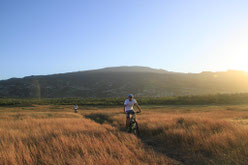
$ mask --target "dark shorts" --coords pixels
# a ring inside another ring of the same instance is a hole
[[[126,117],[129,118],[130,118],[130,114],[135,115],[135,114],[134,110],[127,110],[126,113]]]

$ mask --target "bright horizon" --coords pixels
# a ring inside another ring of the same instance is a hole
[[[166,1],[162,0],[148,1],[123,1],[105,0],[71,1],[53,0],[36,1],[26,0],[22,1],[14,0],[2,0],[0,4],[0,80],[15,77],[21,77],[33,75],[42,75],[87,70],[118,66],[145,66],[157,69],[164,69],[169,71],[198,73],[204,71],[215,71],[238,70],[248,71],[247,63],[248,59],[248,1],[242,0],[232,0],[184,1]]]

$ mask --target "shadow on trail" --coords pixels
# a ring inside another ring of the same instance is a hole
[[[182,159],[179,158],[183,156],[183,154],[182,156],[179,150],[177,155],[175,152],[170,152],[174,150],[173,147],[176,147],[168,144],[166,148],[164,148],[165,144],[160,144],[164,142],[162,142],[158,139],[157,139],[153,137],[160,133],[161,130],[142,130],[141,128],[141,132],[139,136],[137,136],[142,142],[146,147],[150,148],[154,151],[158,153],[162,154],[169,158],[173,160],[175,160],[175,164],[191,164],[186,162]],[[91,113],[93,114],[84,115],[84,117],[92,120],[100,124],[109,124],[117,129],[122,132],[126,132],[126,128],[122,125],[118,125],[114,124],[114,120],[111,115],[109,115],[101,113]]]
[[[105,114],[96,113],[92,114],[86,115],[83,117],[88,118],[100,124],[106,123],[111,124],[113,123],[113,121],[110,116],[109,116]]]

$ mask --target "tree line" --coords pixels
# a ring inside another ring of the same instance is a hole
[[[138,97],[137,99],[141,105],[198,105],[221,104],[243,104],[248,103],[248,93],[238,93],[234,94],[226,94],[204,95],[195,95],[185,96],[163,97]],[[117,98],[50,98],[34,99],[6,98],[0,98],[0,106],[7,106],[11,105],[16,106],[27,106],[36,104],[39,105],[69,105],[76,104],[80,105],[97,106],[97,105],[102,106],[113,106],[122,105],[125,98],[121,97]]]

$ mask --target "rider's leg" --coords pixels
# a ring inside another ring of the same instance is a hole
[[[126,128],[128,128],[130,124],[130,117],[126,119]]]
[[[130,124],[130,114],[128,110],[126,113],[126,128],[128,128]]]
[[[133,118],[135,116],[135,112],[133,110],[129,110],[131,111],[128,111],[126,117],[127,117],[126,122],[126,128],[129,128],[131,120],[130,115],[131,114]]]

